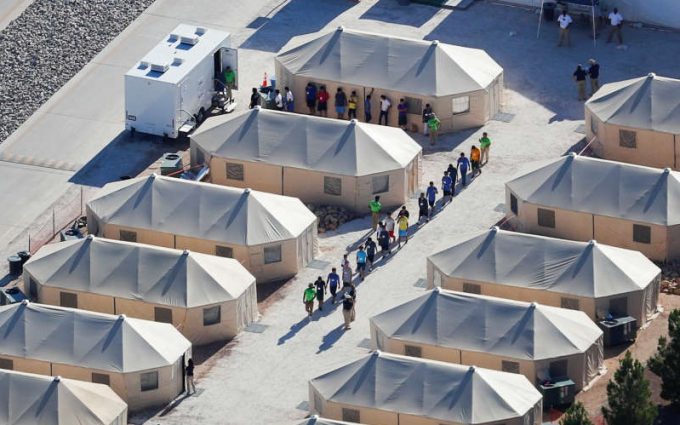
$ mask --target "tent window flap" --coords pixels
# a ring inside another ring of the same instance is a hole
[[[137,242],[137,232],[124,230],[120,230],[119,235],[121,241],[130,242]]]
[[[521,373],[520,372],[520,365],[518,362],[502,360],[502,371],[505,372],[517,374]]]
[[[421,115],[422,113],[423,106],[422,105],[422,100],[417,98],[405,97],[405,101],[407,105],[407,112],[410,114]]]
[[[153,372],[140,373],[140,388],[142,392],[147,391],[158,389],[159,385],[158,384],[158,371],[151,371]]]
[[[422,348],[417,346],[408,345],[404,345],[404,353],[406,356],[415,357],[419,358],[422,357]]]
[[[218,244],[215,248],[215,255],[221,257],[229,258],[233,258],[233,248],[224,246],[220,246]]]
[[[154,319],[156,322],[167,323],[172,323],[172,310],[167,308],[158,307],[154,307]]]
[[[274,245],[276,246],[264,247],[264,263],[266,264],[277,263],[282,261],[281,245]]]
[[[651,227],[649,226],[634,224],[633,227],[633,241],[635,242],[649,244],[651,243]]]
[[[555,228],[555,211],[541,208],[537,208],[537,213],[538,225],[542,227]]]
[[[452,111],[453,115],[466,113],[470,112],[470,96],[461,96],[463,97],[452,98]]]
[[[510,194],[510,207],[511,211],[514,215],[518,215],[518,202],[517,198],[514,194]]]
[[[100,384],[109,385],[110,385],[110,379],[109,375],[106,374],[96,373],[93,372],[91,375],[91,382]]]
[[[619,129],[619,145],[622,147],[636,149],[636,133],[635,131]]]
[[[326,176],[324,176],[324,193],[329,195],[338,196],[342,196],[342,182],[341,178]]]
[[[216,306],[212,307],[203,309],[203,325],[208,326],[221,323],[221,306]]]
[[[64,292],[60,292],[60,306],[65,307],[74,308],[78,308],[77,294]]]
[[[468,293],[477,294],[481,294],[481,286],[478,284],[468,283],[464,283],[463,286],[463,292]]]
[[[389,191],[389,175],[382,175],[378,176],[372,176],[372,193],[375,194],[384,193]]]
[[[575,298],[571,298],[563,297],[561,299],[561,308],[576,310],[579,310],[579,300]]]
[[[568,371],[568,362],[565,358],[565,360],[561,360],[550,362],[549,367],[549,373],[551,378],[556,379],[567,377]]]
[[[226,178],[231,180],[244,181],[244,167],[242,164],[226,163]]]
[[[8,359],[0,358],[0,369],[9,370],[13,370],[13,361],[12,359]]]
[[[342,408],[342,421],[348,422],[352,422],[356,423],[360,422],[360,411],[356,409]]]

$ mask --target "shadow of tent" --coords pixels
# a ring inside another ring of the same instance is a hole
[[[412,4],[407,6],[402,6],[395,0],[380,0],[364,13],[359,19],[366,20],[374,20],[384,22],[410,26],[419,28],[429,21],[433,16],[439,12],[440,8]]]

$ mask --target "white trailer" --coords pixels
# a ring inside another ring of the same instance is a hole
[[[231,35],[226,32],[183,24],[180,24],[139,62],[125,74],[125,117],[126,129],[175,139],[181,133],[188,133],[204,120],[207,114],[216,103],[215,94],[225,90],[223,73],[228,65],[235,71],[237,77],[234,89],[238,87],[238,59],[237,50],[231,47]],[[221,104],[226,112],[233,109],[234,104],[230,101],[227,106]]]

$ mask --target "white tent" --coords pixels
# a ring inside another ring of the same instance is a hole
[[[235,336],[243,327],[257,319],[257,298],[254,277],[234,259],[133,243],[97,238],[89,234],[89,238],[46,245],[24,265],[25,287],[39,286],[31,290],[41,303],[59,305],[62,291],[75,292],[77,308],[153,320],[155,307],[170,309],[171,323],[194,343],[206,343]],[[220,308],[220,322],[205,327],[203,309]],[[195,309],[200,310],[195,315],[190,312]]]
[[[639,250],[652,259],[661,260],[676,258],[680,253],[680,247],[676,242],[676,233],[680,232],[680,173],[676,172],[580,156],[572,154],[557,159],[539,163],[529,172],[506,183],[506,200],[510,214],[515,216],[522,231],[579,240],[596,239],[601,242],[621,247]]]
[[[460,290],[531,302],[536,301],[547,305],[576,307],[586,313],[591,319],[604,318],[610,312],[621,315],[632,315],[641,326],[657,311],[660,271],[658,267],[638,252],[614,247],[594,242],[578,242],[493,229],[462,237],[449,248],[428,257],[428,278],[430,287],[439,286],[445,289]]]
[[[598,374],[603,365],[602,331],[582,312],[537,304],[455,292],[442,291],[437,288],[432,291],[371,318],[371,335],[374,348],[400,354],[409,354],[407,350],[415,348],[424,358],[485,367],[497,370],[514,367],[532,382],[538,383],[546,379],[568,377],[576,383],[577,389],[584,387]],[[551,376],[551,366],[560,361],[565,362],[561,376]]]
[[[419,162],[423,148],[401,129],[351,121],[345,121],[262,109],[258,107],[232,115],[211,119],[196,133],[191,136],[192,164],[209,164],[211,182],[222,185],[251,188],[300,198],[304,202],[322,204],[336,204],[363,212],[375,194],[380,194],[383,205],[402,205],[419,187]],[[340,184],[337,193],[329,193],[328,178],[335,178]],[[384,187],[373,187],[376,178]],[[240,167],[241,172],[233,173],[233,167]]]
[[[329,418],[346,420],[351,417],[351,421],[377,425],[397,424],[401,417],[414,424],[497,424],[502,422],[510,425],[541,424],[542,396],[523,375],[388,354],[377,351],[362,358],[311,380],[310,385],[310,399],[312,411]]]
[[[75,380],[9,371],[0,370],[0,423],[7,425],[73,425],[77,424],[98,425],[127,425],[127,405],[106,385],[90,383]]]
[[[236,258],[260,281],[288,278],[294,275],[314,257],[316,241],[316,217],[299,199],[245,189],[238,189],[168,177],[152,175],[105,185],[101,194],[87,204],[89,233],[110,238],[194,251]]]

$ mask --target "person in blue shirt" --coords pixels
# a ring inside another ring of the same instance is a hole
[[[315,110],[317,94],[317,90],[315,85],[310,82],[307,85],[305,89],[305,95],[307,107],[309,108],[309,114],[314,116]]]
[[[461,181],[463,186],[467,186],[467,174],[470,167],[470,162],[463,152],[461,152],[460,156],[457,161],[458,169],[460,173],[461,177]]]
[[[430,208],[430,214],[429,212],[430,217],[433,214],[435,205],[436,197],[436,196],[438,192],[437,188],[434,186],[434,182],[430,181],[428,187],[426,191],[427,200]]]
[[[366,273],[367,254],[365,250],[363,245],[361,245],[358,250],[356,254],[357,272],[359,274],[361,281],[363,281]]]
[[[371,90],[366,96],[364,102],[364,108],[365,122],[370,123],[372,119],[371,106],[371,96],[374,90],[375,89],[371,89]]]
[[[445,171],[442,180],[442,189],[443,191],[442,208],[447,202],[451,201],[452,195],[452,189],[453,181],[448,172],[449,171]]]
[[[329,288],[331,294],[333,298],[332,302],[335,304],[336,300],[336,296],[337,290],[339,286],[340,281],[340,277],[337,273],[335,266],[327,277],[327,281]]]

